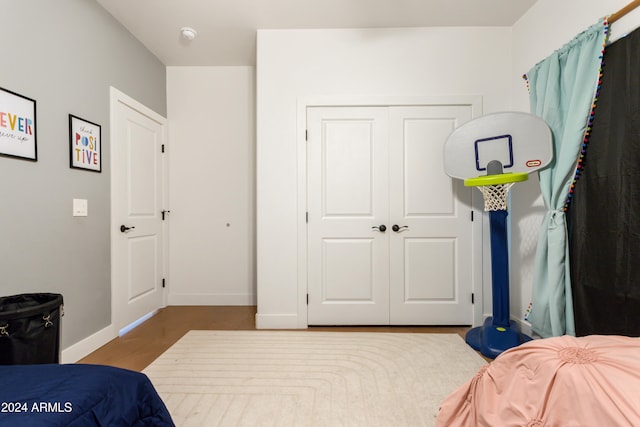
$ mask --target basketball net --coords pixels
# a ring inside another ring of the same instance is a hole
[[[484,200],[484,211],[490,211],[507,210],[507,198],[509,190],[516,183],[512,182],[510,183],[500,184],[480,186],[477,187],[482,193]]]

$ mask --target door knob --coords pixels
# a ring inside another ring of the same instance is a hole
[[[392,229],[394,232],[398,232],[409,228],[408,226],[400,226],[396,224],[395,223],[392,227]]]
[[[386,230],[387,229],[385,225],[383,224],[379,226],[374,226],[371,228],[384,233]]]
[[[134,229],[135,227],[136,226],[128,227],[124,225],[121,225],[120,227],[120,231],[124,233],[125,232],[126,232],[131,229]]]

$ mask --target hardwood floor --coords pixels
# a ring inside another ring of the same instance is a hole
[[[121,337],[116,338],[79,361],[77,363],[98,364],[114,366],[137,371],[141,371],[185,334],[190,330],[255,330],[255,322],[256,306],[171,306],[160,310],[157,314],[136,328]],[[308,327],[308,332],[319,331],[400,332],[427,333],[457,333],[463,337],[469,327],[377,326],[359,326],[337,327]]]

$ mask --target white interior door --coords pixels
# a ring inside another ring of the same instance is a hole
[[[472,324],[472,255],[471,190],[444,174],[442,156],[444,141],[453,129],[471,118],[471,107],[438,105],[406,107],[313,107],[307,109],[308,139],[307,143],[308,255],[308,325],[330,324]]]
[[[389,257],[388,232],[375,227],[388,224],[388,138],[386,110],[378,108],[335,108],[327,107],[308,110],[308,249],[308,320],[309,324],[387,324],[389,320]]]
[[[111,140],[112,166],[112,286],[114,323],[119,331],[158,309],[163,305],[163,222],[162,213],[164,200],[163,161],[162,153],[165,141],[165,119],[127,96],[112,89],[111,108],[112,131]]]
[[[444,171],[443,160],[444,143],[451,132],[463,123],[471,119],[471,108],[463,106],[438,106],[394,107],[389,109],[390,134],[390,189],[389,206],[391,223],[390,250],[390,323],[398,325],[447,324],[473,324],[472,289],[472,255],[471,188],[465,188],[462,181],[450,178]]]

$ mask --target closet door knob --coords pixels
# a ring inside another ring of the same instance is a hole
[[[374,226],[371,228],[376,230],[384,233],[386,231],[387,227],[383,224],[379,226]]]
[[[395,223],[392,227],[392,230],[395,232],[399,232],[401,231],[410,228],[407,226],[400,226],[396,224]]]

